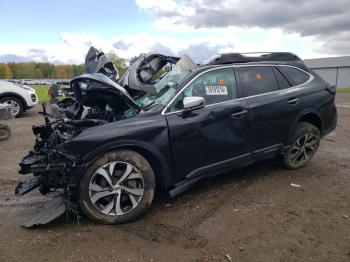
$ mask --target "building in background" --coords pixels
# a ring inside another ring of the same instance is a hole
[[[335,85],[340,88],[345,87],[350,87],[350,56],[344,56],[340,57],[319,58],[315,59],[305,59],[304,61],[307,66],[321,76],[325,80],[329,83]]]

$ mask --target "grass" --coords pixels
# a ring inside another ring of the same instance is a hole
[[[39,102],[43,103],[44,102],[49,102],[50,100],[50,96],[48,94],[48,90],[49,86],[47,85],[35,85],[31,87],[34,88],[39,100]],[[58,98],[59,100],[63,99],[63,97],[59,96]]]
[[[50,86],[46,85],[42,85],[38,86],[34,85],[35,86],[31,86],[34,88],[39,100],[39,102],[46,102],[50,101],[50,97],[48,95],[48,87]]]
[[[347,88],[337,88],[336,91],[338,93],[350,93],[350,87],[345,87]]]

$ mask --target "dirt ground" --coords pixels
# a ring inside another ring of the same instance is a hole
[[[10,124],[14,135],[7,141],[0,142],[0,261],[100,261],[104,260],[125,261],[350,261],[350,94],[342,94],[337,96],[338,116],[338,128],[323,140],[319,150],[312,162],[301,170],[289,171],[276,162],[267,161],[200,182],[190,191],[174,199],[170,198],[166,195],[158,195],[152,207],[142,218],[129,224],[113,226],[102,226],[83,218],[78,225],[75,219],[71,218],[68,222],[63,218],[49,225],[29,230],[24,229],[19,225],[34,215],[46,199],[35,191],[20,198],[14,196],[14,189],[19,178],[17,174],[19,160],[31,149],[34,141],[31,132],[31,125],[42,121],[36,109],[29,111],[21,118]],[[294,188],[291,183],[301,185]]]

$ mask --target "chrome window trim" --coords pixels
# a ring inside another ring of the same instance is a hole
[[[308,84],[309,83],[314,80],[314,76],[308,72],[295,66],[290,65],[278,64],[244,64],[240,65],[230,65],[211,68],[202,72],[189,81],[168,103],[163,110],[162,109],[161,115],[168,115],[182,112],[185,110],[184,109],[176,111],[168,112],[166,112],[170,106],[176,99],[189,85],[199,77],[204,74],[208,72],[221,69],[232,68],[260,66],[280,66],[291,67],[301,71],[306,74],[309,75],[309,79],[305,82],[301,84],[294,86],[292,86],[289,88],[278,90],[273,91],[259,94],[245,97],[237,98],[221,102],[215,103],[209,105],[205,105],[205,107],[209,107],[215,105],[225,103],[232,101],[244,99],[254,97],[275,93],[287,90],[298,88],[302,85]],[[237,84],[237,79],[236,82]]]

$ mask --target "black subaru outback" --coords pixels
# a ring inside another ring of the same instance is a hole
[[[15,188],[17,194],[24,194],[38,187],[42,195],[56,192],[55,196],[38,215],[26,223],[26,227],[46,223],[66,212],[85,215],[99,223],[112,224],[128,222],[138,217],[149,208],[153,200],[156,189],[168,191],[172,197],[185,191],[201,179],[218,174],[230,169],[245,166],[260,160],[280,156],[288,170],[300,168],[310,161],[319,147],[320,139],[335,128],[337,120],[337,111],[334,103],[335,89],[306,67],[300,58],[290,53],[239,54],[235,53],[218,55],[202,63],[195,63],[186,55],[181,58],[156,54],[145,55],[136,60],[122,77],[117,79],[118,72],[101,51],[91,48],[86,58],[86,73],[72,80],[70,84],[75,98],[68,98],[53,107],[51,113],[46,113],[44,106],[45,125],[32,126],[36,139],[34,149],[20,163],[20,174],[33,174]]]

